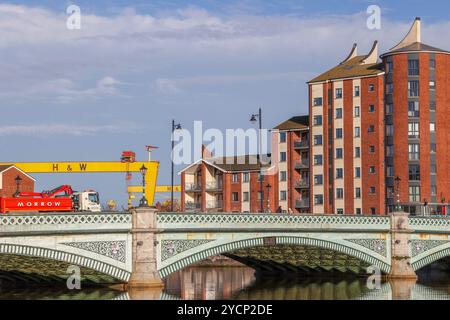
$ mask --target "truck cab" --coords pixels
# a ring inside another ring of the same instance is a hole
[[[99,212],[101,212],[101,208],[98,191],[97,192],[93,190],[86,190],[82,192],[74,192],[72,196],[73,202],[74,207],[75,211]]]

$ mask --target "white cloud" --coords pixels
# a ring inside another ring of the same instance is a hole
[[[44,137],[57,135],[60,136],[88,136],[100,133],[134,133],[142,129],[138,126],[139,125],[126,123],[127,124],[101,125],[82,125],[60,124],[48,123],[50,124],[41,124],[37,125],[33,124],[28,125],[24,124],[0,126],[0,136],[37,136]]]

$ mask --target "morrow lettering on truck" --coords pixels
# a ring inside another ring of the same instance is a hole
[[[46,212],[50,211],[63,212],[68,212],[73,211],[73,204],[71,198],[54,198],[40,199],[38,200],[34,198],[0,198],[0,213],[17,212],[27,212],[25,211],[34,212]]]

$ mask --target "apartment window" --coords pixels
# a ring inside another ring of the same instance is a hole
[[[434,122],[430,122],[430,132],[435,132],[435,123]]]
[[[322,165],[322,161],[323,157],[322,155],[314,155],[314,165]]]
[[[369,153],[375,153],[375,146],[374,145],[370,145],[369,148]]]
[[[337,168],[336,171],[336,179],[342,179],[343,177],[343,169],[341,168]]]
[[[239,178],[237,173],[233,173],[232,176],[232,183],[237,183],[239,182]]]
[[[369,166],[369,172],[370,174],[374,174],[376,170],[375,171],[375,166]]]
[[[341,139],[342,137],[342,128],[336,128],[336,134],[335,138],[337,139]]]
[[[286,142],[286,132],[280,132],[280,143],[282,143]]]
[[[376,130],[375,129],[374,125],[370,125],[368,128],[368,132],[371,133],[372,133]]]
[[[314,198],[314,204],[317,205],[322,205],[323,203],[323,195],[315,195]]]
[[[409,144],[408,149],[409,147],[409,160],[419,160],[420,157],[419,152],[419,144]]]
[[[420,165],[416,164],[410,164],[409,167],[409,180],[415,181],[419,181],[420,179]]]
[[[419,136],[419,123],[417,122],[412,122],[408,123],[408,137],[411,138],[418,138]]]
[[[430,190],[431,195],[437,195],[437,186],[435,185],[431,185]]]
[[[355,137],[360,137],[360,127],[355,127],[354,131],[355,129]]]
[[[343,188],[337,188],[336,191],[336,198],[339,199],[343,199],[344,195],[344,193]]]
[[[287,181],[287,172],[285,171],[280,171],[280,181]]]
[[[313,101],[313,105],[316,106],[322,106],[322,98],[320,97],[316,98],[314,98]]]
[[[372,185],[369,189],[369,193],[371,194],[375,194],[376,192],[376,188],[373,186]]]
[[[339,215],[343,215],[344,213],[342,208],[338,208],[340,209],[337,209],[337,214]]]
[[[313,125],[316,126],[321,126],[322,124],[322,116],[314,116],[313,121]]]
[[[245,174],[244,172],[242,178],[244,183],[245,183],[249,182],[250,178],[250,177],[249,173],[246,172]]]
[[[323,176],[321,175],[315,175],[314,178],[314,184],[317,185],[322,185],[323,183]]]
[[[341,99],[342,97],[342,88],[336,88],[335,93],[335,99]]]
[[[393,113],[393,104],[386,104],[386,114],[389,115]]]
[[[238,192],[232,192],[232,201],[235,202],[239,201]]]
[[[419,81],[415,80],[411,81],[408,81],[408,96],[411,97],[418,97],[419,95]]]
[[[369,92],[373,92],[375,88],[374,84],[369,84]]]
[[[360,118],[360,108],[359,106],[355,106],[354,109],[354,117],[358,118],[359,116]]]
[[[355,158],[360,158],[360,147],[355,147]]]
[[[248,202],[249,200],[249,192],[243,192],[243,202]]]
[[[370,208],[371,212],[371,215],[376,215],[376,208],[372,207]]]
[[[408,75],[411,76],[415,76],[419,75],[419,60],[415,59],[412,59],[408,60]]]
[[[409,186],[409,201],[412,202],[420,202],[420,186]]]
[[[386,73],[391,73],[393,70],[393,63],[392,61],[388,61],[387,63],[386,61]]]
[[[436,85],[435,81],[429,81],[429,88],[430,90],[434,90],[436,89]]]
[[[436,153],[436,144],[435,143],[431,143],[430,146],[430,152],[432,153]]]
[[[322,145],[322,135],[314,135],[314,145]]]
[[[336,159],[342,159],[343,157],[343,149],[341,148],[336,148]]]
[[[354,95],[355,97],[359,97],[360,95],[360,86],[355,86],[354,89]]]
[[[286,152],[280,152],[280,162],[286,162],[286,157],[287,159],[286,155]]]
[[[258,174],[258,182],[264,181],[264,174]]]
[[[355,198],[360,199],[361,197],[361,188],[357,187],[356,189],[355,187]]]
[[[386,125],[386,136],[393,136],[394,132],[394,128],[393,125]]]
[[[361,215],[361,208],[356,208],[356,213],[357,215]]]
[[[392,145],[388,146],[386,146],[386,156],[391,157],[394,155],[394,150]]]
[[[280,191],[280,199],[281,201],[285,201],[287,198],[286,193],[287,195],[286,191]]]
[[[429,106],[430,110],[436,110],[436,102],[435,101],[431,101]]]
[[[389,177],[393,177],[394,175],[394,170],[393,166],[387,166],[386,173],[388,178]]]
[[[409,101],[408,104],[408,116],[411,117],[419,117],[419,102],[417,101]]]
[[[435,164],[431,164],[430,167],[430,173],[432,174],[436,174],[437,172],[437,166]]]
[[[342,108],[336,108],[335,113],[336,120],[337,119],[341,119],[342,117]]]
[[[259,191],[258,193],[257,200],[259,200],[263,199],[264,196],[264,192]]]
[[[361,176],[361,168],[359,167],[355,167],[355,178],[360,178]]]
[[[369,112],[371,113],[375,112],[375,106],[371,104],[370,106],[369,104]]]
[[[393,92],[393,83],[388,83],[386,86],[386,93],[388,94],[392,94]]]
[[[429,67],[430,65],[430,69],[435,69],[436,67],[436,63],[435,59],[431,59],[429,60],[430,64]]]

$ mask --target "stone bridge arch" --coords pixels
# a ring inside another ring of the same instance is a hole
[[[416,271],[434,262],[446,257],[450,257],[450,240],[411,240],[410,246],[411,254],[411,265],[414,271]]]
[[[328,237],[324,238],[301,235],[268,235],[262,236],[248,236],[244,239],[236,240],[229,239],[225,240],[221,239],[215,240],[202,239],[194,240],[162,240],[159,273],[162,278],[195,263],[215,255],[230,253],[237,250],[254,247],[267,246],[266,239],[273,241],[278,245],[291,245],[306,246],[330,250],[356,258],[365,263],[376,266],[383,272],[388,273],[390,269],[390,260],[388,257],[388,244],[387,239],[348,239],[350,235],[336,235],[336,238]]]
[[[119,281],[126,282],[130,279],[130,272],[112,264],[102,261],[103,259],[95,254],[89,253],[85,255],[69,252],[71,247],[69,244],[66,251],[49,248],[26,245],[2,243],[0,246],[0,255],[6,255],[33,258],[40,258],[51,261],[55,261],[86,268],[93,270],[101,274],[109,276]],[[21,266],[17,266],[17,271],[21,271]]]

